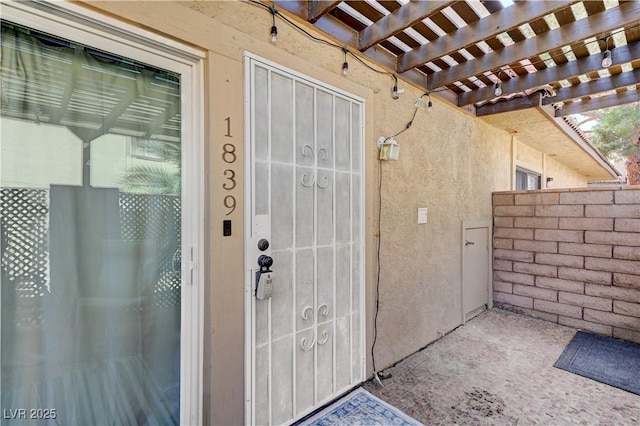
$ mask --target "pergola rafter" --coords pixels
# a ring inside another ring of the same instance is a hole
[[[633,1],[612,5],[601,0],[581,1],[519,1],[507,8],[499,1],[470,2],[466,0],[450,1],[322,1],[291,1],[277,0],[273,2],[280,11],[294,15],[326,33],[346,48],[427,92],[434,92],[470,112],[483,115],[535,106],[531,96],[539,87],[548,85],[556,91],[556,97],[542,97],[541,104],[570,104],[573,99],[588,100],[599,93],[627,87],[626,92],[636,90],[637,70],[640,66],[640,2]],[[615,66],[589,84],[582,82],[585,74],[599,72],[604,68],[601,63],[607,36],[615,64],[628,64],[624,67]],[[522,94],[508,99],[496,98],[492,85],[500,78],[504,94]],[[619,102],[626,102],[632,95],[617,96]]]

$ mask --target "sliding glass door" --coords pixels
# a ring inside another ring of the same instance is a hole
[[[0,193],[1,349],[2,424],[179,424],[181,417],[181,351],[185,350],[182,338],[183,287],[183,186],[182,75],[6,20],[2,21],[1,68],[2,92]]]

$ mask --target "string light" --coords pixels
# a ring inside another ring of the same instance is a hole
[[[394,85],[392,89],[392,97],[393,99],[397,99],[399,98],[398,85],[398,80],[396,76],[394,75],[393,74],[394,84]]]
[[[277,39],[277,28],[275,22],[276,14],[284,21],[304,34],[312,40],[316,42],[328,45],[328,46],[340,49],[345,53],[345,62],[343,62],[342,72],[345,73],[345,68],[348,73],[348,64],[346,61],[346,56],[347,54],[367,68],[376,73],[391,76],[394,80],[394,87],[392,90],[392,94],[396,100],[398,95],[404,93],[404,89],[398,89],[397,81],[397,77],[391,72],[379,70],[371,66],[357,55],[350,51],[345,47],[343,47],[325,39],[317,37],[284,15],[278,13],[277,9],[273,6],[269,6],[257,0],[246,0],[250,3],[264,8],[270,11],[272,15],[271,40],[274,44]],[[445,88],[444,88],[436,91],[450,90]]]
[[[606,49],[603,53],[603,56],[601,64],[603,68],[607,68],[611,66],[612,64],[612,54],[610,50],[608,45],[609,41],[609,35],[606,39]]]
[[[502,81],[499,81],[495,83],[494,93],[496,97],[501,96],[503,93],[501,82]]]
[[[399,95],[405,92],[405,90],[401,88],[398,87],[398,79],[396,75],[392,73],[392,77],[394,80],[394,85],[392,89],[392,98],[395,100],[399,99]]]
[[[419,97],[414,104],[414,106],[417,110],[421,106],[423,99],[424,96],[427,96],[428,100],[427,107],[428,112],[432,112],[433,110],[433,104],[430,97],[430,92],[426,92]],[[415,118],[415,113],[414,116]]]
[[[313,40],[345,51],[345,61],[342,68],[343,74],[348,71],[348,64],[346,61],[346,54],[350,54],[355,59],[371,70],[377,73],[389,75],[394,79],[394,86],[392,90],[392,95],[394,99],[398,99],[400,94],[405,91],[397,88],[397,77],[392,73],[375,69],[365,62],[359,57],[344,47],[313,35],[303,28],[283,15],[279,14],[276,8],[265,4],[257,0],[248,0],[248,2],[265,8],[271,12],[273,20],[273,24],[271,28],[271,39],[274,44],[277,40],[277,28],[275,24],[275,15],[278,13],[279,17],[300,31]],[[585,47],[591,44],[605,40],[607,43],[607,48],[603,53],[602,67],[608,67],[612,65],[612,54],[608,47],[608,39],[613,35],[640,27],[640,23],[630,27],[621,29],[605,37],[587,42],[582,43]],[[522,68],[544,62],[549,59],[553,59],[557,57],[564,56],[566,52],[561,52],[546,59],[533,62],[526,65],[516,66],[511,66],[512,69]],[[496,96],[500,96],[502,89],[501,83],[494,84],[494,93],[500,91],[500,95],[496,94]],[[432,93],[451,90],[446,87],[429,90]],[[472,76],[468,79],[473,83],[481,80],[480,78]]]
[[[276,8],[274,7],[270,7],[270,11],[272,15],[272,24],[270,33],[271,39],[271,43],[275,44],[277,42],[277,38],[278,32],[275,20],[276,15],[278,12]]]
[[[342,72],[343,76],[347,76],[348,74],[348,70],[349,66],[347,60],[347,55],[348,51],[346,47],[344,47],[342,48],[344,55],[344,61],[342,67]]]

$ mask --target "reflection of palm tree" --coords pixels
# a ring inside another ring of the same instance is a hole
[[[181,267],[181,198],[181,144],[154,140],[144,140],[139,153],[141,163],[133,165],[124,172],[119,181],[120,187],[120,203],[121,213],[126,209],[134,240],[155,240],[162,251],[157,267],[158,275],[153,288],[154,303],[162,303],[164,307],[169,303],[180,303]],[[145,156],[148,160],[144,161]]]
[[[179,144],[160,141],[151,141],[146,146],[147,152],[154,158],[159,158],[162,162],[154,164],[138,164],[131,167],[126,171],[120,181],[122,185],[121,190],[124,192],[144,194],[156,194],[179,195],[181,192],[181,148]]]

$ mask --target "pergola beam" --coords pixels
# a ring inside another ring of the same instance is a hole
[[[434,73],[429,77],[431,89],[448,85],[454,82],[480,75],[487,71],[494,71],[506,65],[547,52],[578,42],[591,37],[599,37],[615,29],[640,23],[640,2],[636,1],[622,4],[615,8],[604,11],[525,40],[516,44],[455,66],[445,70]]]
[[[577,76],[602,69],[601,60],[601,55],[591,55],[586,57],[532,73],[502,82],[502,89],[504,94],[515,93],[572,77]],[[463,93],[458,96],[458,105],[462,106],[479,102],[491,99],[495,97],[492,85],[478,90]],[[630,62],[640,57],[640,41],[626,46],[622,46],[612,50],[613,59],[615,63],[623,63]]]
[[[351,48],[357,53],[357,45],[359,33],[334,17],[326,13],[314,25],[315,29],[322,32],[330,39],[337,41],[337,43]],[[364,59],[370,60],[374,65],[391,73],[397,68],[397,58],[386,50],[375,47],[371,47],[365,51],[360,53]],[[426,91],[427,85],[427,75],[416,69],[413,69],[402,74],[402,79],[409,82],[422,90]],[[300,18],[305,19],[305,12],[298,7],[299,2],[280,0],[275,0],[274,3],[287,12]],[[449,91],[444,91],[433,95],[453,105],[457,105],[457,95]],[[473,106],[465,106],[464,111],[472,115],[474,114],[474,110]]]
[[[600,78],[587,82],[578,84],[565,88],[557,89],[556,96],[543,99],[543,105],[556,103],[592,95],[593,94],[600,93],[636,84],[640,84],[640,69],[635,69],[629,72],[624,72],[606,77]]]
[[[574,102],[565,106],[561,109],[556,110],[555,116],[558,117],[606,108],[640,101],[640,90],[637,86],[636,90],[630,90],[620,93],[594,98],[580,102]]]
[[[413,1],[400,7],[390,14],[383,17],[371,25],[359,32],[358,50],[364,51],[377,44],[397,34],[450,5],[455,2],[449,1]]]
[[[308,8],[306,20],[310,22],[314,23],[323,16],[328,13],[342,1],[333,1],[313,0],[308,3]]]
[[[170,104],[162,113],[158,115],[147,125],[146,138],[150,138],[164,124],[169,120],[174,117],[180,113],[180,101],[175,101]]]
[[[526,97],[519,97],[507,100],[497,102],[493,104],[487,104],[480,107],[476,107],[476,115],[477,117],[512,111],[526,109],[539,106],[542,94],[538,93],[534,93]]]
[[[574,1],[521,1],[508,8],[503,9],[443,37],[438,38],[431,43],[422,46],[409,52],[400,55],[398,62],[398,72],[403,72],[415,67],[439,58],[493,37],[497,35],[517,28],[523,24],[527,23],[563,8]]]
[[[88,136],[88,140],[84,140],[85,142],[89,142],[109,132],[109,131],[117,122],[120,117],[133,103],[138,97],[140,93],[138,92],[136,82],[131,82],[128,87],[126,93],[114,107],[110,112],[108,116],[103,118],[103,123],[101,127],[91,132]]]

